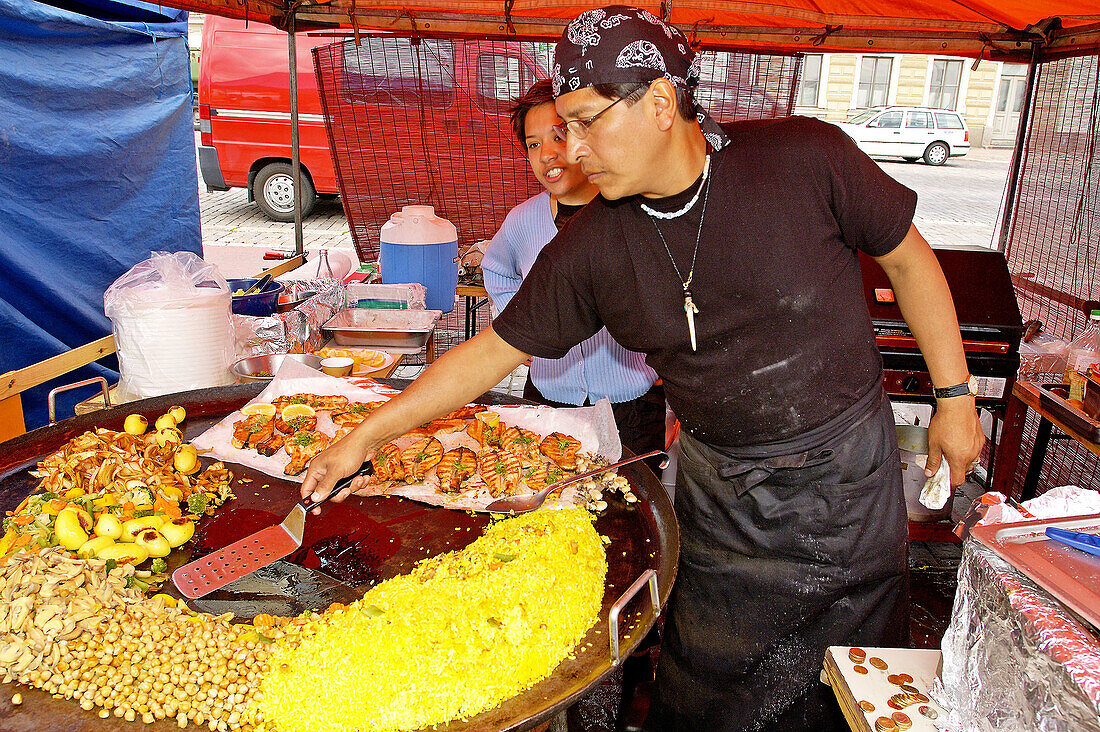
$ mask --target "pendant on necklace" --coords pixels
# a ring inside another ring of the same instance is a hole
[[[692,351],[697,351],[697,345],[694,316],[699,311],[692,298],[690,289],[684,287],[684,308],[687,321]]]

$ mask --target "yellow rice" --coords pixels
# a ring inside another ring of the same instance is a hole
[[[282,732],[329,731],[388,732],[413,729],[474,715],[496,706],[544,678],[570,653],[599,616],[607,564],[602,543],[586,510],[540,510],[497,522],[466,549],[422,561],[411,573],[382,582],[349,608],[328,612],[318,623],[309,625],[296,642],[283,644],[271,658],[258,710],[266,726]]]

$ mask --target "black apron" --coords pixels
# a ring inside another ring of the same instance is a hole
[[[795,454],[736,456],[710,448],[682,432],[675,508],[681,531],[681,554],[677,578],[669,602],[653,700],[645,729],[654,731],[848,730],[830,689],[819,680],[825,650],[829,645],[906,646],[908,641],[907,521],[892,411],[886,395],[878,390],[860,416],[824,443]]]

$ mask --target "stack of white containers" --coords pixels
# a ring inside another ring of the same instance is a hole
[[[191,253],[154,253],[151,259],[138,264],[113,284],[105,294],[105,312],[112,322],[120,366],[120,393],[125,398],[144,398],[181,391],[225,385],[235,382],[230,371],[235,349],[231,317],[231,294],[225,281],[215,268]]]

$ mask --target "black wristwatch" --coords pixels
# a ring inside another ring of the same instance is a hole
[[[978,393],[978,379],[974,376],[970,376],[966,382],[959,384],[943,388],[933,388],[934,396],[939,399],[968,395],[976,396]]]

